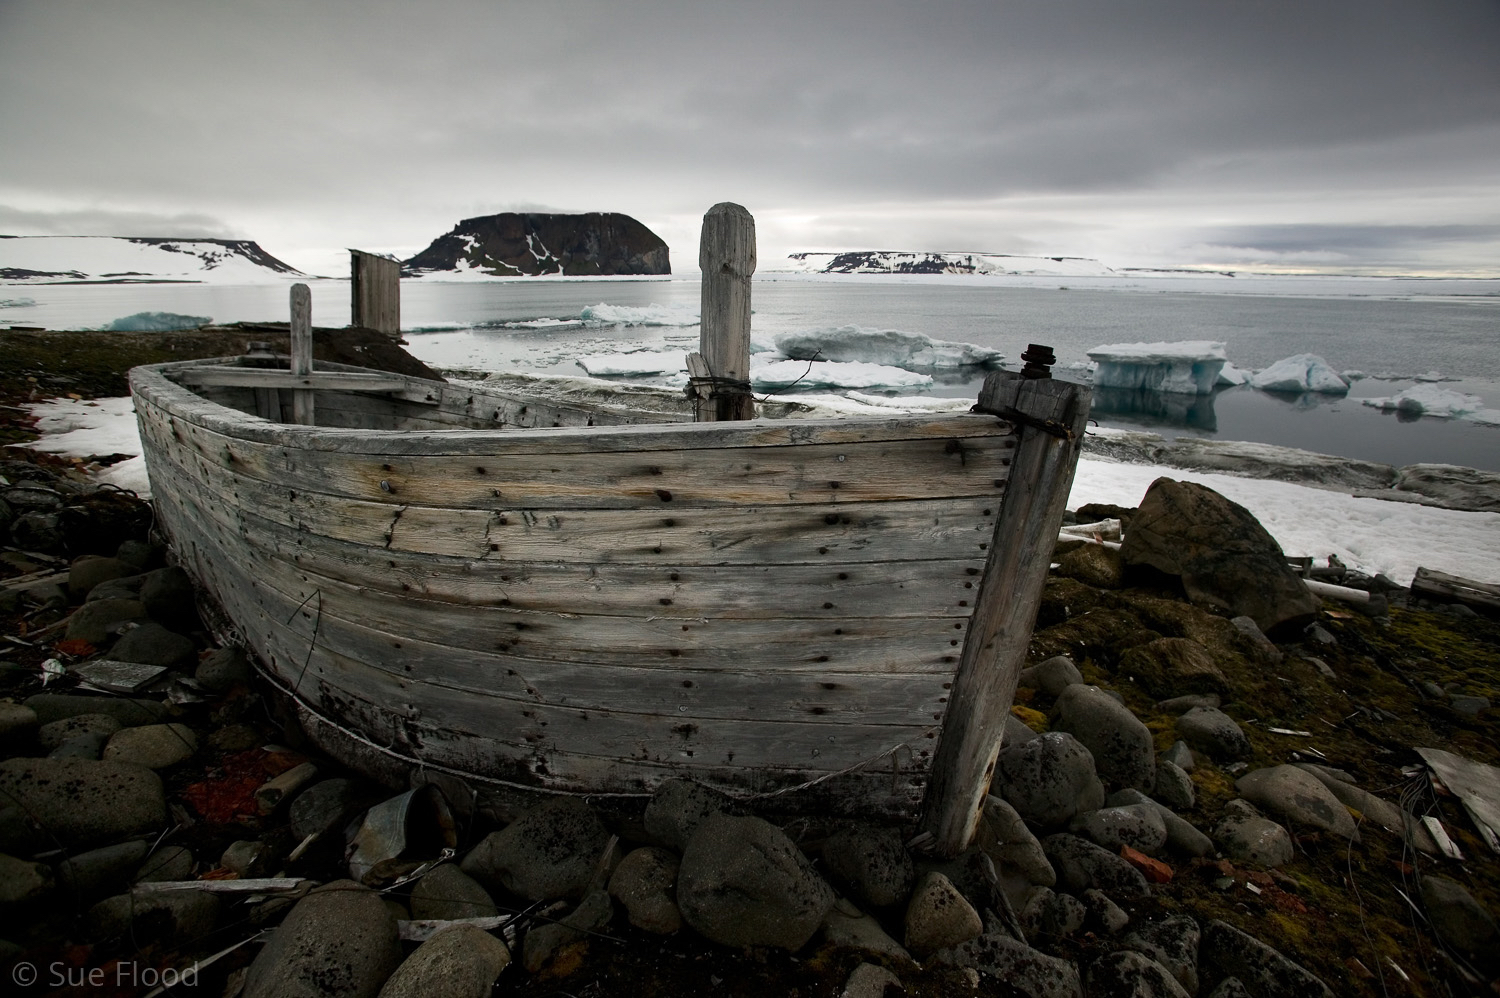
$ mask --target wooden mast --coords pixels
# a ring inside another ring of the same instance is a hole
[[[751,277],[757,264],[754,219],[744,207],[729,202],[714,205],[704,216],[700,242],[700,266],[702,274],[700,352],[689,356],[689,371],[700,402],[697,415],[699,422],[754,419],[754,404],[749,385],[751,303]]]

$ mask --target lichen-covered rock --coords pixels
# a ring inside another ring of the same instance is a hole
[[[1359,831],[1347,808],[1314,776],[1291,764],[1253,770],[1236,781],[1236,788],[1247,800],[1293,823],[1305,825],[1330,832],[1340,838],[1360,841]]]
[[[733,800],[722,792],[690,780],[672,779],[663,782],[656,790],[646,808],[643,819],[647,832],[661,843],[680,852],[684,848],[699,824],[710,815],[718,813],[734,814]]]
[[[1251,755],[1251,746],[1243,731],[1235,721],[1216,707],[1198,706],[1190,709],[1177,719],[1177,730],[1180,736],[1189,746],[1205,753],[1216,760],[1223,761],[1247,758]]]
[[[402,960],[396,920],[378,894],[352,881],[337,881],[315,889],[298,901],[252,962],[243,991],[244,998],[374,998]]]
[[[672,934],[681,928],[682,918],[675,899],[675,892],[680,863],[678,857],[667,849],[647,846],[636,849],[625,855],[610,878],[608,889],[610,896],[624,905],[629,922],[636,927],[661,935]]]
[[[38,742],[43,750],[50,752],[70,741],[85,736],[102,735],[105,741],[121,729],[121,724],[115,717],[103,714],[84,714],[57,720],[41,726],[37,731]]]
[[[168,768],[192,757],[198,750],[197,736],[191,728],[181,722],[125,728],[112,735],[103,752],[103,759],[137,764],[154,770]]]
[[[1237,862],[1254,864],[1270,868],[1278,867],[1291,861],[1294,855],[1294,848],[1289,834],[1283,826],[1257,813],[1248,802],[1238,800],[1229,802],[1213,836],[1226,856]]]
[[[933,952],[955,946],[981,935],[984,927],[980,916],[948,879],[940,873],[933,872],[925,875],[911,895],[905,911],[905,947],[919,959],[924,959]]]
[[[523,964],[529,973],[536,974],[561,950],[570,944],[585,939],[588,933],[599,930],[606,926],[613,914],[613,907],[608,894],[603,890],[590,892],[573,912],[555,922],[534,927],[527,931],[523,946]]]
[[[416,919],[457,919],[491,917],[499,912],[490,896],[480,884],[451,863],[444,863],[434,868],[422,877],[413,888],[410,897],[411,916]]]
[[[1191,778],[1186,772],[1170,761],[1163,760],[1158,762],[1154,795],[1164,805],[1180,810],[1191,810],[1196,804],[1196,790]]]
[[[1421,896],[1429,920],[1443,942],[1464,957],[1487,967],[1500,965],[1495,949],[1500,942],[1500,931],[1493,916],[1461,885],[1450,879],[1428,874],[1421,879]]]
[[[439,930],[404,960],[379,991],[379,998],[427,998],[439,995],[449,998],[488,998],[499,975],[510,962],[510,952],[501,940],[470,924],[459,924]]]
[[[870,825],[851,825],[838,829],[825,840],[822,851],[823,863],[834,882],[844,886],[857,903],[874,908],[881,908],[900,903],[911,893],[915,872],[911,858],[904,847],[901,835],[893,828]]]
[[[159,830],[167,821],[166,798],[161,780],[151,769],[127,763],[78,759],[43,759],[19,758],[0,762],[0,798],[13,801],[58,840],[71,846],[85,846],[122,839],[136,834]]]
[[[527,811],[505,828],[486,837],[461,862],[462,871],[491,889],[502,889],[533,901],[565,898],[579,900],[587,893],[596,873],[609,836],[601,822],[587,804],[574,798],[563,798]]]
[[[1051,887],[1056,883],[1055,873],[1039,842],[1014,807],[1004,800],[993,796],[986,796],[975,839],[975,845],[988,856],[1002,873],[1013,867],[1030,883]]]
[[[1123,947],[1145,955],[1165,969],[1189,996],[1196,994],[1199,988],[1198,955],[1202,931],[1195,919],[1187,915],[1172,915],[1153,922],[1142,922],[1120,942]]]
[[[133,945],[141,946],[154,942],[177,945],[203,938],[217,927],[222,905],[218,896],[204,892],[175,891],[144,894],[121,894],[100,901],[89,910],[87,920],[92,937],[97,941],[127,936]]]
[[[1089,750],[1071,734],[1053,731],[1045,733],[1030,741],[1005,747],[999,755],[992,792],[997,791],[1026,820],[1044,828],[1061,827],[1078,812],[1096,809],[1103,803],[1104,789],[1095,770],[1095,760]]]
[[[1256,938],[1220,920],[1212,920],[1203,927],[1200,948],[1200,961],[1217,972],[1217,976],[1234,977],[1247,984],[1251,993],[1272,998],[1333,998],[1333,993],[1324,982],[1303,967]]]
[[[889,936],[879,922],[871,916],[862,912],[847,899],[838,899],[825,917],[822,929],[823,939],[828,945],[870,953],[879,954],[905,961],[912,960],[911,954],[894,939]]]
[[[687,924],[710,940],[732,946],[774,946],[793,951],[800,949],[816,931],[834,902],[834,891],[818,876],[805,856],[781,830],[761,819],[713,814],[699,825],[685,849],[678,874],[677,902]]]
[[[1101,847],[1117,853],[1123,845],[1152,856],[1163,848],[1167,840],[1167,831],[1165,823],[1155,808],[1145,804],[1135,804],[1118,807],[1106,807],[1078,815],[1070,824],[1070,831],[1083,836]]]
[[[1132,898],[1146,896],[1151,892],[1142,873],[1118,855],[1074,835],[1059,832],[1044,839],[1041,844],[1057,872],[1059,885],[1075,894],[1091,887],[1096,887],[1115,897]]]
[[[1150,794],[1155,782],[1155,753],[1150,731],[1127,707],[1097,687],[1078,684],[1068,686],[1057,698],[1053,728],[1073,735],[1092,755],[1097,775],[1109,785],[1133,787]]]
[[[1077,967],[1071,962],[1044,954],[1006,935],[990,933],[937,954],[934,958],[937,962],[961,967],[969,967],[1000,980],[1027,998],[1083,998],[1083,990]]]
[[[1190,998],[1192,993],[1184,989],[1163,966],[1141,953],[1128,950],[1120,950],[1101,957],[1090,966],[1087,978],[1089,998]]]

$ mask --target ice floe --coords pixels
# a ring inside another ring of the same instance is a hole
[[[1362,404],[1387,411],[1444,418],[1459,418],[1487,425],[1500,425],[1500,409],[1485,408],[1481,397],[1448,390],[1429,383],[1424,383],[1409,388],[1393,396],[1361,399]]]
[[[1220,369],[1215,385],[1228,386],[1236,386],[1246,384],[1252,376],[1251,372],[1241,369],[1228,362]]]
[[[934,382],[931,376],[891,366],[871,363],[793,360],[770,360],[758,363],[753,357],[750,375],[753,386],[761,390],[785,389],[793,385],[813,387],[867,388],[881,387],[900,388],[929,386]]]
[[[875,329],[851,325],[777,335],[774,339],[775,347],[789,358],[801,360],[814,359],[841,362],[861,362],[907,368],[939,369],[972,366],[998,366],[1003,359],[1002,352],[974,344],[934,339],[924,334],[888,329]]]
[[[577,358],[577,362],[590,376],[646,376],[658,374],[670,374],[686,369],[686,351],[641,351],[585,355]]]
[[[685,304],[663,305],[653,303],[645,307],[599,304],[583,308],[578,318],[586,325],[663,326],[686,326],[697,325],[700,321],[698,308]]]
[[[1094,385],[1104,388],[1140,389],[1181,394],[1207,394],[1212,391],[1226,362],[1225,343],[1216,341],[1191,341],[1169,342],[1158,341],[1147,343],[1120,343],[1097,346],[1087,351],[1088,357],[1098,365],[1094,375]]]
[[[1320,356],[1309,354],[1299,354],[1280,360],[1250,378],[1251,386],[1262,390],[1278,392],[1315,392],[1333,394],[1346,394],[1349,389],[1349,383]]]

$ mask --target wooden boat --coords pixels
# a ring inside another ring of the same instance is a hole
[[[991,772],[1069,488],[1089,399],[1086,387],[995,371],[973,413],[686,423],[687,415],[637,414],[345,367],[274,371],[234,358],[137,368],[130,376],[159,520],[183,563],[222,607],[270,681],[295,703],[310,736],[334,756],[403,780],[412,768],[461,777],[487,797],[564,793],[642,799],[667,778],[689,777],[779,810],[925,818],[949,852],[966,842]],[[294,419],[311,398],[311,426]]]

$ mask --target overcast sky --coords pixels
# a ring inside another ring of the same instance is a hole
[[[507,210],[620,211],[636,216],[668,240],[677,272],[695,271],[698,220],[715,201],[739,201],[757,217],[762,270],[790,251],[844,249],[966,250],[1093,256],[1112,266],[1191,266],[1500,276],[1500,0],[1261,0],[977,2],[505,2],[0,0],[0,233],[253,237],[270,253],[311,272],[343,274],[348,246],[409,256],[465,217]]]

